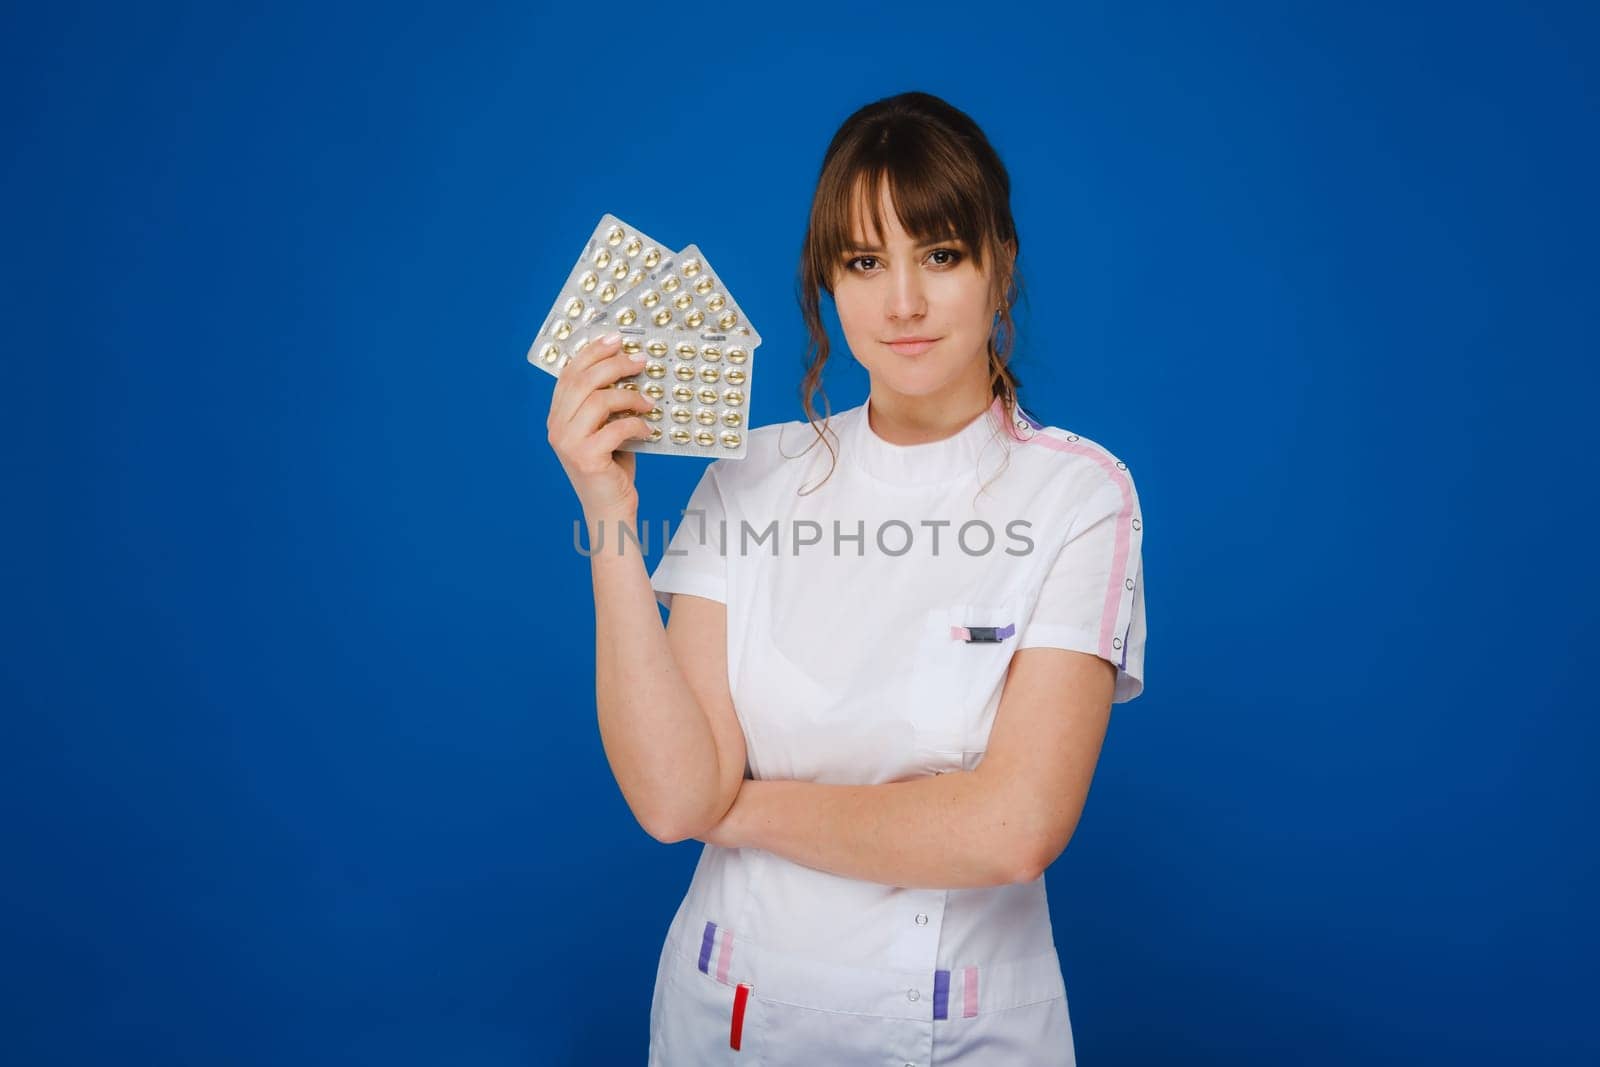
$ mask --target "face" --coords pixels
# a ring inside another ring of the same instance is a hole
[[[879,191],[886,234],[870,235],[871,218],[858,211],[852,242],[834,276],[834,301],[851,352],[871,375],[873,397],[890,402],[932,403],[937,409],[981,406],[988,398],[987,343],[993,327],[996,300],[989,274],[974,267],[970,248],[955,238],[922,244],[904,232],[891,204],[886,182]],[[895,343],[906,338],[921,339],[914,343]]]

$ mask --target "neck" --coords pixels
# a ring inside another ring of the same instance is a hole
[[[993,396],[968,394],[949,398],[911,398],[887,396],[873,390],[868,399],[867,415],[871,429],[879,438],[890,444],[905,446],[929,443],[953,436],[985,412],[994,400]]]

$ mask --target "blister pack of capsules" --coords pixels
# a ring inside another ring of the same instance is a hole
[[[596,227],[528,351],[528,362],[557,377],[588,340],[613,332],[622,334],[622,351],[647,355],[639,373],[619,380],[614,387],[642,392],[656,404],[642,415],[652,427],[649,438],[630,438],[620,446],[624,451],[743,458],[746,450],[754,353],[762,340],[697,245],[676,252],[608,213]],[[610,419],[634,417],[635,411],[614,412]]]

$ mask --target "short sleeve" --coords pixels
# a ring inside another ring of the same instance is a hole
[[[1016,647],[1055,647],[1098,655],[1117,667],[1113,703],[1131,701],[1143,691],[1145,639],[1145,616],[1142,571],[1142,522],[1134,483],[1125,470],[1118,470],[1112,481],[1094,495],[1074,518],[1065,540],[1044,579],[1036,604]]]
[[[718,461],[706,467],[688,501],[666,548],[650,579],[658,601],[670,611],[673,593],[683,593],[727,603],[727,558],[722,549],[727,513],[719,481]]]

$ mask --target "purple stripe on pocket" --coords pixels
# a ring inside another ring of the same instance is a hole
[[[1003,640],[1015,635],[1015,624],[1013,623],[1001,628],[996,631],[996,636],[997,640]]]
[[[708,921],[705,926],[698,962],[698,970],[709,974],[708,968],[716,933],[716,923]]]
[[[948,1001],[950,974],[949,970],[936,970],[934,978],[933,1019],[939,1020],[948,1018]]]

